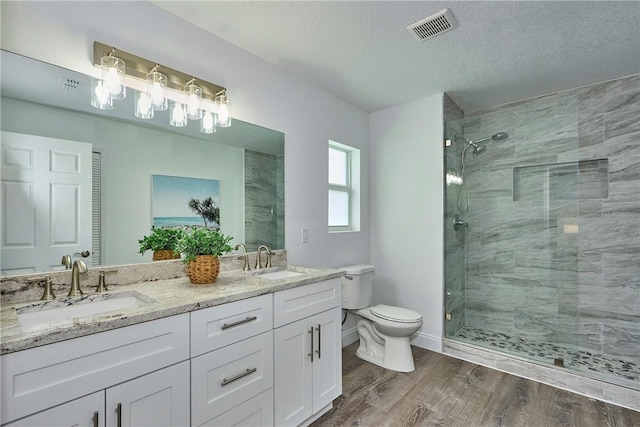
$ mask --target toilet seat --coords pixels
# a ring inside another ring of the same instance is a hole
[[[421,314],[411,310],[399,307],[391,306],[381,304],[372,307],[369,309],[372,314],[377,317],[384,320],[401,323],[410,323],[417,322],[422,320]]]

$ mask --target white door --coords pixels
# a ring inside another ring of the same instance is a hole
[[[53,427],[88,427],[103,426],[105,418],[104,407],[104,391],[101,391],[72,401],[21,419],[13,423],[6,424],[6,427],[40,427],[44,426]]]
[[[91,230],[92,144],[9,132],[1,132],[1,182],[0,197],[2,208],[0,212],[2,274],[19,274],[54,270],[63,268],[60,264],[63,255],[91,251]],[[91,258],[83,258],[88,263]]]
[[[316,343],[314,346],[315,356],[313,364],[313,408],[314,414],[329,404],[342,393],[341,325],[341,310],[339,306],[331,310],[315,315],[312,319],[315,330],[314,339]]]
[[[308,318],[281,327],[274,330],[274,379],[275,405],[275,426],[295,426],[299,425],[313,414],[312,401],[312,382],[313,368],[311,360],[312,348],[312,321]]]
[[[190,422],[190,372],[189,361],[185,361],[178,364],[140,377],[110,388],[106,390],[106,426],[129,427],[139,426],[154,427],[189,426]]]

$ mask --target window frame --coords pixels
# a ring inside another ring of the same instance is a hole
[[[352,149],[342,144],[330,140],[328,146],[328,154],[331,149],[345,153],[346,184],[344,185],[328,182],[328,191],[327,196],[329,201],[329,192],[335,191],[347,194],[347,218],[348,223],[345,225],[330,225],[327,223],[329,232],[354,231],[353,222],[353,190],[352,186],[353,184],[352,173],[353,169],[352,160]]]

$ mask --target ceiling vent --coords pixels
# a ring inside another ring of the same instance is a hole
[[[62,76],[62,84],[65,90],[74,90],[78,89],[81,83],[79,80],[65,76]]]
[[[420,41],[427,40],[452,29],[456,27],[457,23],[447,8],[422,20],[408,26],[407,29]]]

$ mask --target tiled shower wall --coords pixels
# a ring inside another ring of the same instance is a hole
[[[249,150],[245,150],[245,242],[248,251],[255,251],[263,243],[272,249],[284,249],[284,156],[277,156]]]
[[[466,157],[466,180],[470,202],[466,213],[455,204],[457,194],[463,187],[447,187],[446,241],[447,261],[447,297],[455,302],[446,308],[464,312],[464,319],[447,323],[447,335],[463,325],[564,345],[574,345],[638,361],[640,344],[640,75],[629,77],[514,103],[468,115],[458,120],[447,120],[447,130],[461,129],[466,138],[475,139],[501,132],[509,133],[508,140],[488,142],[486,152],[474,158],[468,149]],[[459,157],[464,143],[458,142],[445,150],[445,167],[460,170]],[[470,226],[464,231],[452,232],[452,217],[457,212]],[[466,276],[461,281],[459,265],[466,265]],[[457,246],[464,247],[464,257],[460,256]]]

